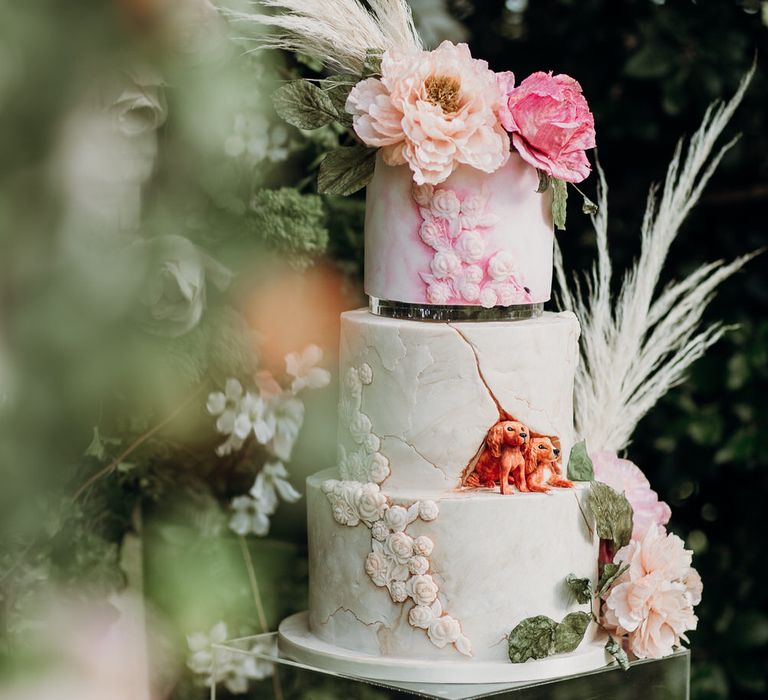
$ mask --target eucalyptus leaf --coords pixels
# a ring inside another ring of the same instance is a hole
[[[552,178],[551,182],[553,189],[552,216],[555,227],[560,230],[565,230],[566,217],[567,213],[567,186],[565,182],[556,178]]]
[[[302,129],[316,129],[335,121],[338,117],[336,109],[329,95],[317,85],[305,80],[294,80],[280,87],[273,95],[273,102],[278,115],[288,123]]]
[[[574,597],[579,604],[586,604],[592,599],[592,592],[591,583],[589,578],[578,578],[573,574],[569,574],[566,578],[566,584]]]
[[[554,653],[561,653],[572,652],[577,648],[583,639],[589,625],[592,620],[592,616],[588,613],[584,612],[575,612],[567,615],[560,624],[557,625],[554,636]]]
[[[629,543],[633,526],[633,513],[632,508],[625,496],[617,492],[606,484],[593,480],[588,498],[588,505],[595,519],[597,531],[600,538],[613,541],[615,548],[619,549]]]
[[[382,58],[384,51],[383,49],[369,48],[366,53],[366,57],[363,66],[363,78],[373,77],[377,77],[381,75],[381,68]]]
[[[628,657],[626,653],[619,643],[617,643],[612,636],[609,636],[608,640],[605,646],[605,651],[615,659],[622,670],[627,671],[630,666]]]
[[[511,632],[508,639],[509,658],[512,663],[522,663],[530,659],[543,659],[553,653],[554,647],[555,631],[558,626],[556,622],[548,617],[542,615],[524,619]]]
[[[598,582],[597,589],[597,597],[602,597],[610,588],[618,577],[619,577],[629,568],[629,564],[623,565],[609,563],[604,566],[602,574]]]
[[[551,178],[545,171],[541,169],[537,169],[537,172],[539,180],[538,186],[536,192],[539,193],[543,193],[547,191],[551,185]]]
[[[571,448],[568,464],[568,478],[574,481],[594,481],[594,468],[593,463],[587,452],[586,441],[582,440]]]
[[[318,191],[322,194],[327,194],[345,196],[353,193],[365,187],[373,176],[376,158],[376,150],[360,145],[349,147],[341,147],[329,152],[320,165],[318,177]]]
[[[351,90],[360,79],[356,74],[344,73],[329,76],[321,81],[320,85],[327,95],[332,103],[339,121],[346,124],[352,124],[352,117],[346,110],[346,102]]]

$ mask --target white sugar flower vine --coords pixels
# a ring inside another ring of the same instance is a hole
[[[304,403],[298,395],[305,389],[317,389],[327,386],[330,381],[330,373],[319,365],[324,354],[317,345],[310,345],[301,352],[292,352],[285,356],[286,386],[282,386],[269,372],[260,372],[252,388],[246,390],[237,378],[228,378],[222,391],[212,392],[208,397],[206,407],[209,414],[216,417],[215,427],[217,432],[226,436],[226,440],[216,448],[216,453],[222,457],[242,449],[248,439],[252,438],[266,449],[275,459],[264,466],[247,495],[237,496],[231,503],[233,514],[230,521],[230,528],[239,535],[253,534],[264,537],[269,531],[269,517],[274,514],[281,499],[289,503],[296,502],[301,496],[288,481],[289,475],[283,463],[289,460],[304,420]]]

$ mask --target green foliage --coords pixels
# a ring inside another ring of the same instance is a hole
[[[586,604],[592,599],[592,593],[591,582],[589,578],[578,578],[573,574],[569,574],[566,578],[566,584],[570,592],[579,604]]]
[[[609,635],[605,648],[606,652],[614,658],[622,670],[626,671],[629,670],[629,660],[627,654],[621,646],[613,637]]]
[[[523,663],[530,659],[543,659],[553,654],[566,653],[575,650],[583,639],[592,617],[588,612],[575,612],[566,615],[562,622],[558,623],[546,616],[542,615],[527,618],[521,622],[510,632],[508,640],[508,653],[511,663]]]
[[[326,216],[321,197],[314,195],[302,194],[295,189],[286,187],[275,190],[262,190],[256,193],[251,204],[252,211],[249,217],[250,230],[271,249],[282,254],[291,265],[304,270],[315,259],[326,251],[329,235],[326,226]]]
[[[554,653],[566,653],[574,651],[582,641],[589,625],[592,620],[591,614],[584,612],[575,612],[567,615],[555,628],[554,641]]]
[[[565,230],[567,211],[567,200],[568,196],[567,185],[564,181],[552,177],[551,184],[553,191],[552,210],[552,214],[554,225],[558,230]]]
[[[344,196],[352,194],[366,186],[373,176],[376,159],[376,150],[362,145],[356,145],[349,147],[341,147],[328,153],[321,164],[318,179],[318,191],[324,194]]]
[[[609,486],[601,482],[593,481],[591,485],[588,500],[588,506],[595,520],[597,532],[599,537],[613,542],[615,549],[619,549],[629,543],[633,526],[633,515],[632,508],[625,496],[617,492]]]
[[[306,80],[296,80],[288,83],[277,90],[273,97],[274,106],[278,114],[288,123],[302,129],[316,129],[332,122],[337,118],[337,111],[329,95],[316,85]]]
[[[630,566],[611,563],[608,563],[604,565],[602,574],[598,582],[597,589],[597,597],[602,597],[610,588],[619,576],[621,576]]]
[[[590,481],[594,480],[594,467],[587,451],[586,441],[582,440],[572,448],[568,462],[568,478],[575,481]]]

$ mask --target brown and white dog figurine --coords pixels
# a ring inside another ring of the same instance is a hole
[[[522,491],[543,492],[549,492],[547,485],[565,488],[573,487],[573,482],[563,478],[559,461],[560,449],[556,447],[549,437],[531,437],[524,452],[525,461],[524,468],[517,469],[513,472],[512,477],[517,488]],[[544,485],[547,470],[549,474]]]
[[[509,486],[510,475],[516,470],[524,470],[526,461],[524,455],[529,438],[529,431],[527,427],[518,421],[510,420],[504,420],[496,423],[488,432],[486,436],[486,446],[477,463],[474,472],[466,482],[471,486],[476,480],[481,486],[493,487],[498,479],[502,494],[511,493]]]

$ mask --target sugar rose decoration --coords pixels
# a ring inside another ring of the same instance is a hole
[[[633,540],[615,554],[614,563],[627,568],[606,594],[603,609],[603,626],[619,635],[627,635],[630,650],[639,658],[660,658],[671,653],[685,638],[686,631],[697,629],[697,618],[692,608],[701,601],[702,585],[698,572],[691,567],[692,551],[686,550],[680,538],[655,526],[649,528],[642,540]]]
[[[499,74],[499,83],[506,96],[505,103],[498,114],[501,122],[511,135],[513,145],[524,160],[552,177],[568,182],[580,182],[588,176],[591,169],[585,151],[595,147],[594,119],[578,82],[567,75],[536,72],[514,87],[514,76],[510,73]]]
[[[369,146],[380,148],[385,162],[390,165],[409,164],[417,185],[442,183],[462,163],[488,173],[494,172],[506,162],[509,156],[509,138],[497,116],[503,98],[494,73],[485,61],[473,59],[467,45],[444,41],[435,51],[384,52],[381,65],[381,77],[364,80],[351,89],[345,108],[353,117],[353,127],[360,139]]]

